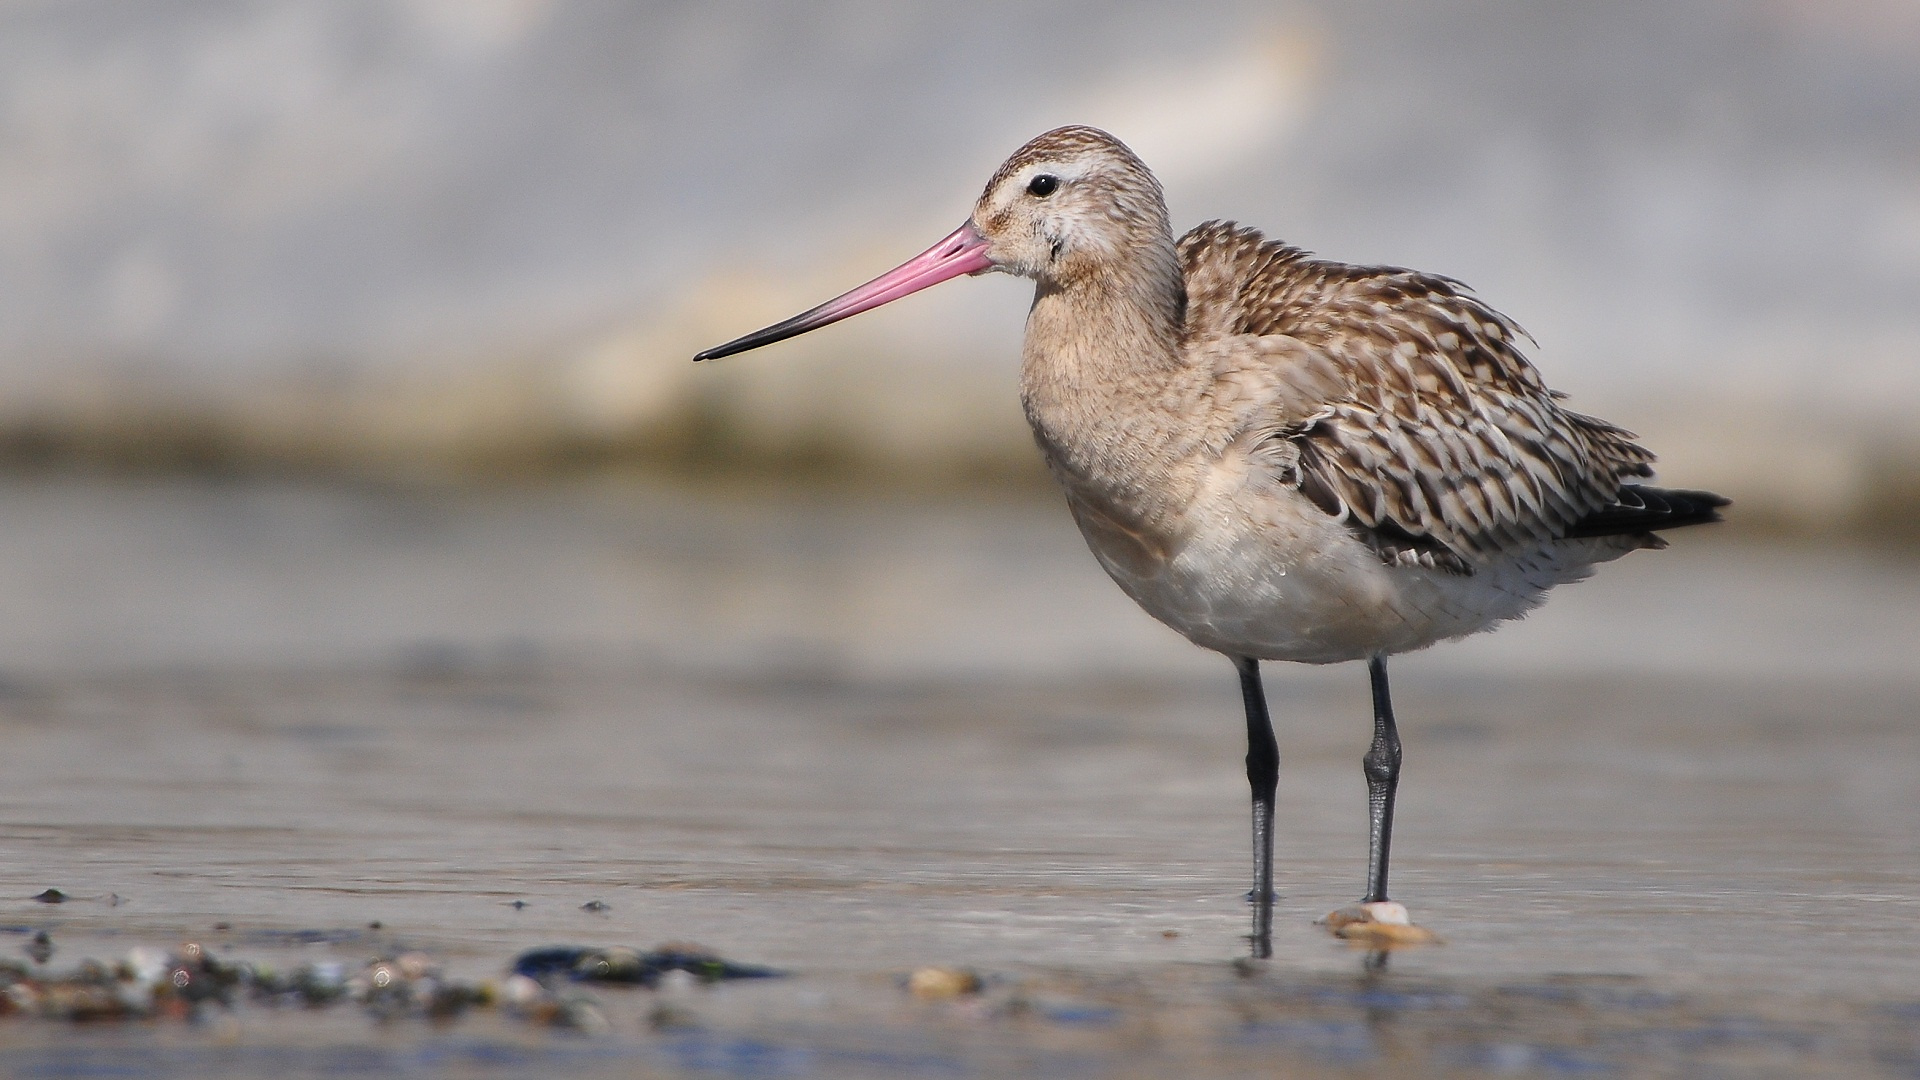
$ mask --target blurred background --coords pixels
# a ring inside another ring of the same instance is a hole
[[[1920,8],[1907,0],[1646,0],[1546,8],[1513,2],[1194,3],[605,3],[546,0],[175,1],[11,0],[0,5],[0,455],[15,465],[452,477],[561,472],[609,465],[938,481],[1038,477],[1013,385],[1027,286],[1005,278],[959,283],[767,353],[696,368],[690,353],[806,307],[886,269],[954,226],[1000,159],[1036,132],[1067,121],[1105,126],[1135,147],[1164,179],[1177,227],[1232,217],[1335,259],[1408,265],[1461,278],[1533,333],[1546,377],[1578,406],[1637,429],[1662,455],[1668,482],[1731,492],[1743,525],[1805,532],[1906,530],[1920,520]]]

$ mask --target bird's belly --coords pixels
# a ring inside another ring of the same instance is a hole
[[[1077,500],[1070,499],[1085,538],[1107,572],[1145,611],[1201,646],[1234,655],[1312,663],[1331,663],[1419,649],[1438,641],[1470,634],[1531,610],[1553,584],[1584,575],[1584,568],[1553,558],[1484,568],[1473,576],[1388,564],[1349,531],[1300,499],[1297,506],[1279,495],[1198,505],[1183,518],[1183,527],[1152,536],[1127,528]]]

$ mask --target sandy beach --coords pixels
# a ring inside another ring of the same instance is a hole
[[[1140,616],[1105,580],[1052,500],[696,489],[619,480],[519,490],[40,478],[0,486],[0,851],[0,949],[38,976],[194,941],[225,963],[354,971],[411,950],[431,957],[443,979],[500,990],[516,954],[540,946],[700,946],[787,977],[706,985],[676,976],[652,988],[580,985],[605,1023],[581,1034],[494,1004],[446,1021],[235,1000],[166,1016],[79,1025],[18,1010],[0,1018],[0,1073],[24,1076],[342,1075],[375,1069],[413,1075],[1236,1075],[1284,1063],[1302,1074],[1913,1075],[1920,990],[1920,730],[1912,723],[1920,645],[1920,567],[1898,552],[1756,544],[1732,530],[1702,530],[1564,590],[1524,624],[1397,661],[1396,699],[1407,741],[1394,891],[1445,943],[1369,960],[1313,923],[1358,894],[1363,867],[1366,689],[1359,669],[1269,669],[1282,762],[1275,960],[1245,965],[1246,812],[1236,691],[1229,667]],[[977,974],[977,992],[914,994],[906,980],[926,967]]]

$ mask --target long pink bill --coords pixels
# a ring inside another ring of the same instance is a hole
[[[986,252],[987,241],[969,221],[926,251],[893,270],[841,296],[784,321],[697,354],[694,361],[715,359],[743,352],[805,333],[879,306],[960,275],[982,273],[993,265]]]

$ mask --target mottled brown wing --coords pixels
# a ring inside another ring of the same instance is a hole
[[[1650,475],[1653,456],[1618,427],[1562,409],[1517,345],[1524,332],[1449,279],[1396,268],[1356,267],[1319,260],[1230,223],[1207,223],[1180,240],[1189,284],[1187,330],[1190,341],[1227,336],[1285,336],[1307,348],[1259,351],[1281,365],[1315,357],[1304,381],[1326,388],[1311,402],[1285,392],[1288,372],[1276,371],[1275,407],[1264,422],[1297,447],[1300,490],[1326,512],[1347,521],[1388,559],[1471,573],[1474,564],[1569,533],[1577,523],[1614,504],[1625,481]]]

